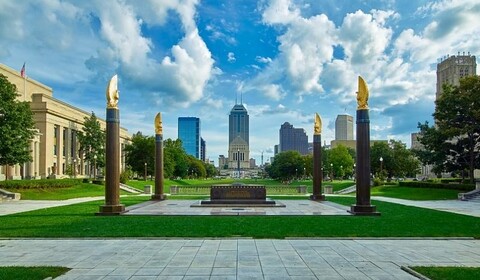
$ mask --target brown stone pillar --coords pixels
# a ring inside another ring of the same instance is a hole
[[[371,171],[370,162],[370,144],[369,109],[358,109],[356,116],[356,150],[357,154],[356,173],[356,204],[352,205],[349,212],[355,215],[380,215],[380,213],[376,211],[376,206],[370,205],[370,169]]]
[[[311,200],[325,200],[325,196],[322,193],[322,182],[323,178],[322,169],[322,152],[321,139],[321,135],[314,135],[313,146],[313,193],[310,197]]]
[[[156,150],[155,159],[155,192],[152,196],[152,200],[162,200],[166,199],[166,198],[163,192],[164,183],[163,166],[163,135],[161,134],[156,134],[156,146],[155,152]]]
[[[107,108],[106,121],[106,159],[105,194],[105,205],[100,206],[100,210],[96,215],[117,215],[125,212],[125,206],[119,203],[119,195],[120,191],[119,187],[120,181],[120,169],[119,165],[120,161],[119,132],[119,112],[118,108]]]

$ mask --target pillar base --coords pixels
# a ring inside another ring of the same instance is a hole
[[[166,200],[167,198],[168,197],[164,194],[155,194],[151,196],[151,200]]]
[[[322,195],[312,195],[314,194],[310,195],[310,200],[319,201],[324,201],[326,200],[325,195],[321,194]]]
[[[128,212],[128,210],[125,210],[125,206],[122,204],[118,204],[120,205],[101,205],[100,208],[99,212],[95,213],[95,215],[100,216],[106,216],[119,215]]]
[[[382,214],[381,213],[376,211],[376,206],[372,205],[352,205],[350,210],[346,210],[350,213],[357,216],[379,216]]]

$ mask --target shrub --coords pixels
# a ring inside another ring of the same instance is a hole
[[[100,185],[104,185],[105,180],[104,182],[104,180],[100,180],[96,179],[97,180],[92,180],[92,183],[95,184]]]
[[[37,189],[60,188],[65,188],[72,187],[76,185],[81,184],[82,179],[44,179],[40,180],[16,180],[0,181],[0,188],[9,189],[13,190],[16,189]]]
[[[453,189],[465,191],[470,191],[474,189],[475,189],[475,185],[471,184],[448,184],[440,183],[428,182],[403,181],[404,182],[399,182],[399,186],[409,187],[426,188],[447,189]]]
[[[129,179],[130,179],[132,175],[132,171],[128,169],[125,169],[120,175],[120,183],[125,184],[126,184]]]
[[[373,182],[373,186],[379,186],[383,185],[383,182],[380,178],[376,177],[378,178],[374,178]]]

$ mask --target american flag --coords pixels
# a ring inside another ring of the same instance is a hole
[[[21,73],[21,77],[25,78],[25,63],[24,63],[22,69],[21,67],[20,75]]]

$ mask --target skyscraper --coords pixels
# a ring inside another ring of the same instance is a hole
[[[204,162],[206,162],[206,143],[204,139],[202,138],[201,137],[200,144],[201,142],[200,147],[200,159]]]
[[[476,75],[476,57],[472,55],[463,52],[462,56],[458,51],[458,55],[447,56],[441,59],[437,66],[437,74],[436,97],[437,100],[443,92],[443,84],[449,84],[453,85],[458,86],[460,78],[472,75]]]
[[[353,140],[353,117],[350,115],[346,114],[342,114],[337,116],[335,123],[335,140]]]
[[[195,117],[178,117],[178,137],[182,142],[183,147],[187,154],[191,155],[200,160],[201,152],[201,148],[200,119]]]
[[[229,142],[228,165],[230,169],[238,169],[238,163],[240,163],[240,168],[250,168],[249,155],[249,116],[247,111],[243,104],[235,104],[230,113],[229,118]]]
[[[303,155],[308,154],[308,136],[303,128],[294,128],[290,123],[286,122],[281,125],[279,132],[279,152],[291,151],[292,150],[297,151]]]

